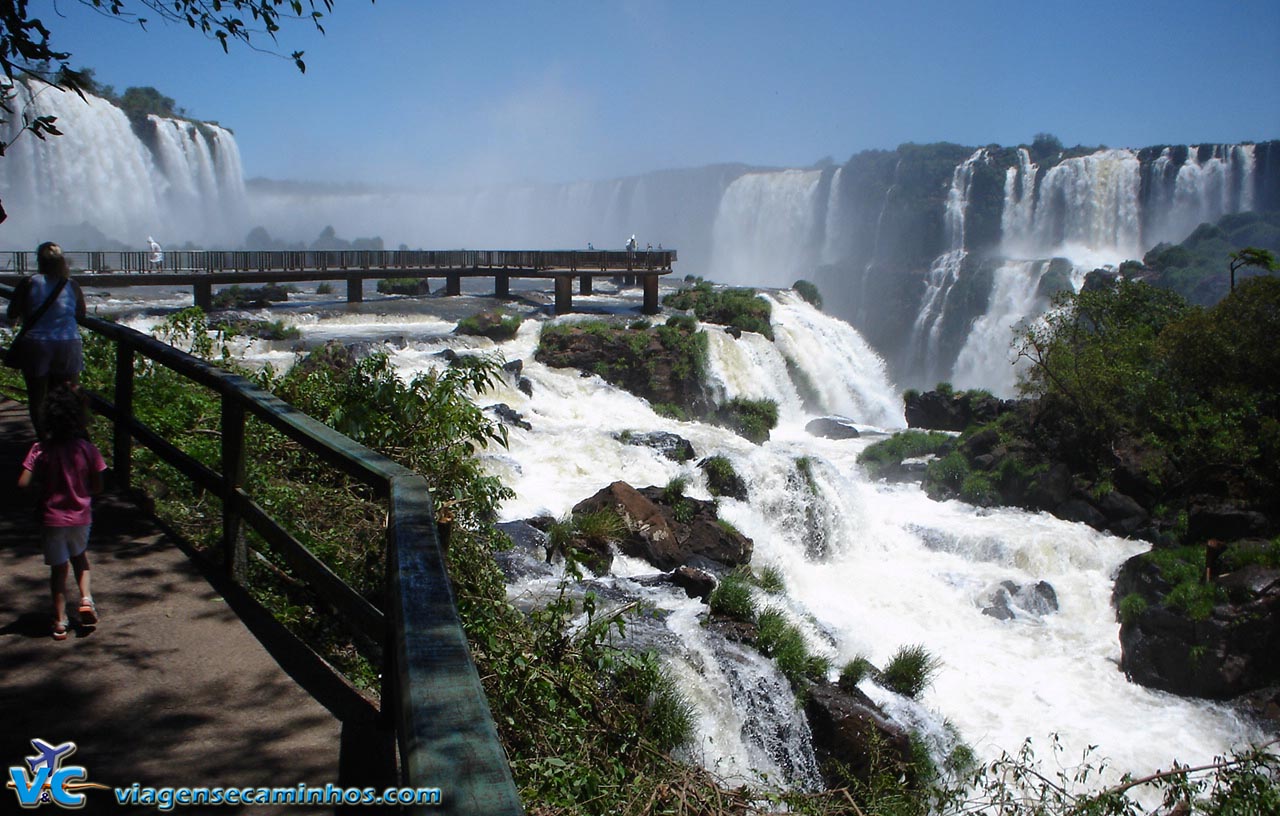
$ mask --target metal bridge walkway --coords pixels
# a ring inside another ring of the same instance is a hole
[[[363,771],[364,763],[386,766],[386,748],[373,733],[372,709],[314,667],[314,660],[232,587],[206,574],[145,514],[119,495],[98,496],[89,550],[93,592],[102,620],[93,633],[73,632],[65,642],[50,638],[49,569],[43,564],[33,499],[22,495],[15,485],[22,459],[34,439],[24,404],[0,400],[0,663],[0,767],[23,766],[35,737],[54,744],[74,741],[78,749],[66,764],[84,766],[88,782],[117,786],[291,787],[339,783],[341,753],[345,785],[392,784]],[[88,790],[85,813],[157,813],[156,807],[120,808],[110,791]],[[252,813],[332,813],[334,808],[246,807]],[[0,788],[0,813],[19,812],[15,790]],[[241,813],[240,807],[178,807],[181,812]],[[68,597],[77,598],[73,577],[68,580]]]

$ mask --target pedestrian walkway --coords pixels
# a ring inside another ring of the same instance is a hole
[[[65,642],[50,638],[49,568],[43,565],[33,501],[15,488],[22,457],[34,440],[24,404],[0,400],[0,677],[0,770],[23,765],[34,737],[56,745],[70,740],[77,745],[71,764],[85,767],[90,782],[111,786],[292,787],[333,783],[371,784],[381,772],[365,773],[360,758],[386,768],[386,747],[371,727],[372,708],[318,667],[318,662],[233,587],[219,588],[160,526],[123,497],[107,493],[97,500],[90,549],[93,594],[102,620],[93,632],[75,629]],[[157,812],[154,807],[120,810],[110,792],[89,790],[85,813]],[[253,814],[334,812],[332,808],[245,807]],[[0,813],[17,812],[14,790],[0,790]],[[180,813],[237,813],[238,807],[180,809]]]

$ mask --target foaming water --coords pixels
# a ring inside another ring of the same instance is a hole
[[[443,349],[522,360],[532,397],[506,377],[482,403],[504,403],[524,416],[531,429],[510,427],[510,448],[486,450],[482,461],[517,493],[500,511],[504,521],[546,514],[558,517],[615,479],[640,487],[685,477],[691,495],[709,499],[698,458],[725,455],[748,484],[750,501],[720,499],[720,515],[754,540],[753,565],[779,568],[788,589],[781,599],[758,594],[757,602],[777,607],[802,631],[812,650],[829,657],[835,667],[861,653],[880,666],[902,645],[921,644],[943,662],[937,677],[917,701],[908,700],[864,681],[863,689],[891,715],[937,746],[949,743],[948,722],[982,759],[1014,751],[1030,736],[1048,757],[1049,734],[1058,733],[1070,757],[1095,744],[1116,772],[1145,773],[1178,761],[1199,762],[1261,735],[1224,706],[1176,697],[1127,683],[1119,668],[1118,624],[1109,603],[1114,571],[1142,546],[1048,516],[1013,509],[979,510],[960,502],[931,502],[917,486],[881,484],[868,480],[855,458],[873,439],[833,440],[807,435],[803,424],[813,416],[785,377],[784,354],[750,333],[736,341],[711,326],[714,369],[724,391],[783,396],[787,407],[769,442],[757,446],[720,427],[659,417],[646,402],[578,371],[549,368],[533,359],[541,320],[526,321],[515,338],[503,344],[441,332],[419,333],[430,321],[387,318],[382,330],[398,339],[386,348],[404,377],[445,364]],[[657,570],[620,556],[613,576],[595,582],[608,597],[642,598],[663,613],[630,629],[638,647],[659,649],[695,708],[698,735],[687,756],[731,780],[768,780],[807,790],[818,783],[808,731],[788,685],[769,661],[701,626],[704,607],[670,588],[647,587],[631,579]],[[839,399],[871,406],[893,394],[877,358],[863,354],[852,331],[786,293],[773,295],[776,342],[812,380],[826,384],[821,411],[835,410]],[[1057,612],[1011,604],[1012,620],[999,620],[983,613],[1005,581],[1024,587],[1047,581],[1057,597]],[[625,444],[618,438],[625,430],[676,432],[694,444],[696,459],[676,464],[647,447]],[[312,330],[368,340],[359,317],[318,318]],[[554,570],[510,587],[523,604],[545,595],[559,575]],[[881,405],[881,424],[901,426],[901,409]]]

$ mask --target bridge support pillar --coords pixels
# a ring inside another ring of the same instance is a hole
[[[656,314],[660,311],[659,304],[658,293],[659,277],[656,275],[645,275],[643,281],[643,313],[650,315]]]
[[[585,274],[580,276],[579,287],[579,293],[582,295],[592,295],[592,279],[591,275]]]
[[[207,312],[212,308],[212,283],[197,283],[193,285],[193,293],[194,305]]]
[[[446,290],[445,294],[449,296],[457,296],[461,294],[461,276],[457,274],[450,274],[446,276]]]
[[[566,314],[573,311],[572,302],[572,275],[557,275],[555,278],[555,310],[556,314]]]
[[[628,274],[623,277],[623,284],[627,286],[632,286],[636,285],[636,276],[633,274]]]
[[[495,277],[495,297],[504,298],[509,297],[510,293],[510,277],[506,274],[499,273]]]
[[[363,279],[356,277],[348,277],[346,281],[347,287],[347,303],[359,303],[363,301]]]

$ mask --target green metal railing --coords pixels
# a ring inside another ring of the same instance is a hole
[[[237,375],[121,325],[86,316],[81,326],[114,342],[116,367],[113,399],[90,394],[93,408],[111,421],[114,474],[118,483],[127,488],[132,477],[132,452],[135,439],[196,484],[222,498],[221,546],[229,578],[241,582],[249,549],[243,533],[246,526],[258,533],[352,630],[373,643],[383,644],[382,699],[384,718],[394,724],[400,755],[399,779],[405,787],[441,787],[444,806],[420,809],[424,812],[492,816],[524,813],[458,615],[434,519],[431,495],[423,477],[339,433]],[[334,573],[265,511],[244,488],[246,417],[256,418],[387,500],[385,609],[378,609]],[[221,396],[221,465],[217,471],[195,459],[139,421],[134,414],[134,370],[140,355]],[[0,285],[0,296],[12,298],[13,289]]]

